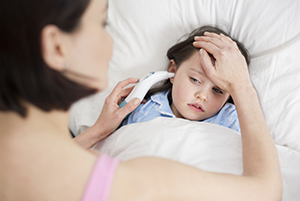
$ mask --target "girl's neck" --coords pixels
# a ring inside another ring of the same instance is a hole
[[[29,137],[56,136],[62,138],[70,138],[70,135],[68,127],[69,116],[69,112],[55,110],[50,112],[43,111],[36,107],[32,105],[27,103],[26,106],[27,110],[27,114],[26,118],[21,117],[21,116],[14,112],[0,112],[0,138],[3,139],[7,138],[9,139],[17,137],[17,139],[24,137]]]

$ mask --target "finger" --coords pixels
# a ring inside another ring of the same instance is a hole
[[[128,96],[135,86],[131,87],[130,87],[123,90],[121,92],[119,95],[118,104],[119,105],[123,102],[121,101],[125,101],[123,100]]]
[[[134,99],[129,102],[123,107],[121,108],[119,112],[120,112],[121,115],[119,115],[123,117],[121,118],[124,118],[130,113],[136,109],[141,102],[139,98],[136,98]]]
[[[205,32],[204,35],[206,37],[214,38],[224,42],[228,42],[226,43],[231,44],[232,41],[233,43],[233,41],[230,37],[225,35],[222,33],[218,34],[209,32]]]
[[[227,41],[232,44],[233,43],[235,43],[232,38],[221,33],[220,36],[223,41]]]
[[[214,76],[216,69],[211,60],[209,55],[204,49],[200,49],[199,54],[200,52],[200,59],[201,65],[203,68],[206,74],[209,78],[212,78]]]
[[[216,45],[209,42],[199,41],[198,42],[194,42],[194,46],[198,48],[205,49],[205,51],[206,51],[213,55],[213,56],[216,60],[222,56],[223,54],[222,50],[217,46]]]
[[[221,40],[225,42],[225,41],[229,42],[233,42],[233,39],[227,35],[226,35],[222,33],[218,34],[213,32],[205,32],[202,37],[208,37]],[[197,40],[201,39],[201,36],[197,36],[196,35],[195,40]]]
[[[135,86],[133,86],[122,90],[120,94],[120,97],[123,98],[128,96]]]
[[[223,49],[227,47],[232,45],[232,43],[226,39],[218,35],[220,37],[205,36],[195,37],[195,43],[196,41],[195,45],[196,43],[201,41],[214,44],[215,45],[218,47]],[[218,34],[213,34],[216,35]]]
[[[225,34],[220,33],[222,34],[218,34],[213,32],[204,32],[203,36],[197,36],[193,39],[197,40],[201,40],[203,38],[211,38],[215,39],[222,40],[222,39],[224,35]]]
[[[204,36],[208,36],[216,38],[219,38],[220,40],[221,36],[221,35],[216,33],[210,32],[204,32]]]
[[[132,84],[138,82],[139,79],[133,78],[129,78],[125,80],[118,83],[109,96],[110,96],[110,99],[111,97],[113,101],[118,102],[118,101],[120,97],[120,93],[122,92],[123,88],[129,85],[130,84]]]
[[[205,32],[204,35],[207,36],[214,38],[217,38],[222,41],[232,46],[232,45],[236,47],[237,49],[238,47],[236,43],[231,37],[227,36],[222,33],[219,35],[215,33]]]

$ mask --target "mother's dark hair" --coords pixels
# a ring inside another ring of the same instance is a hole
[[[22,103],[24,101],[28,102],[45,111],[49,111],[54,109],[63,110],[68,110],[73,103],[81,98],[96,92],[96,90],[78,84],[68,79],[59,72],[47,66],[43,58],[41,40],[41,33],[44,27],[50,24],[55,25],[63,31],[69,33],[74,32],[80,24],[81,18],[91,0],[5,0],[1,2],[0,11],[0,25],[1,29],[0,34],[0,111],[14,111],[24,117],[26,116],[26,109]]]
[[[193,44],[195,35],[196,36],[204,36],[204,32],[209,32],[219,34],[224,34],[225,36],[229,36],[237,45],[240,51],[244,57],[246,61],[247,65],[249,65],[250,61],[250,57],[248,52],[244,45],[238,41],[230,37],[227,33],[220,29],[216,27],[210,26],[203,26],[201,27],[196,29],[192,31],[189,35],[184,37],[185,39],[171,47],[168,51],[167,54],[168,59],[171,60],[173,59],[178,69],[182,63],[190,58],[193,54],[199,50],[199,48],[196,48]],[[156,93],[164,91],[169,90],[172,88],[172,84],[170,80],[166,80],[163,84],[163,85],[156,88],[150,89],[145,98],[150,98],[150,96]],[[231,97],[231,95],[227,101],[228,102],[233,103],[233,101]],[[171,90],[168,97],[170,102],[171,99]],[[212,55],[209,56],[213,57]]]

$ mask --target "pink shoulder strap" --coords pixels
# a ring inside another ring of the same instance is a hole
[[[107,201],[110,191],[115,172],[119,162],[119,160],[111,158],[105,154],[101,154],[98,159],[95,165],[89,181],[86,187],[85,191],[83,195],[82,201]]]

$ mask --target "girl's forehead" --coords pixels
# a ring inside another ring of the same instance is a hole
[[[187,71],[196,73],[205,75],[204,69],[203,68],[200,62],[200,55],[198,51],[196,52],[188,59],[184,62],[183,61],[183,66],[185,66],[185,68]]]
[[[200,59],[201,59],[199,51],[197,51],[191,55],[186,61],[192,62],[194,64],[192,65],[199,66],[200,69],[202,69],[202,66],[200,64]],[[215,65],[215,59],[212,54],[208,53],[209,56],[211,60],[212,65]]]
[[[187,67],[200,68],[202,68],[200,62],[200,55],[198,51],[194,53],[189,57],[189,58],[185,60],[182,64]]]
[[[193,71],[199,74],[205,75],[206,77],[206,74],[200,62],[200,57],[201,59],[199,52],[200,51],[198,51],[194,53],[184,62],[182,63],[185,63],[187,68],[186,69],[190,71]],[[215,65],[215,58],[210,54],[209,54],[211,61],[212,65]]]
[[[200,66],[201,67],[197,67],[189,66],[191,67],[187,68],[188,71],[194,73],[200,74],[201,75],[205,75],[205,73],[202,67]]]

